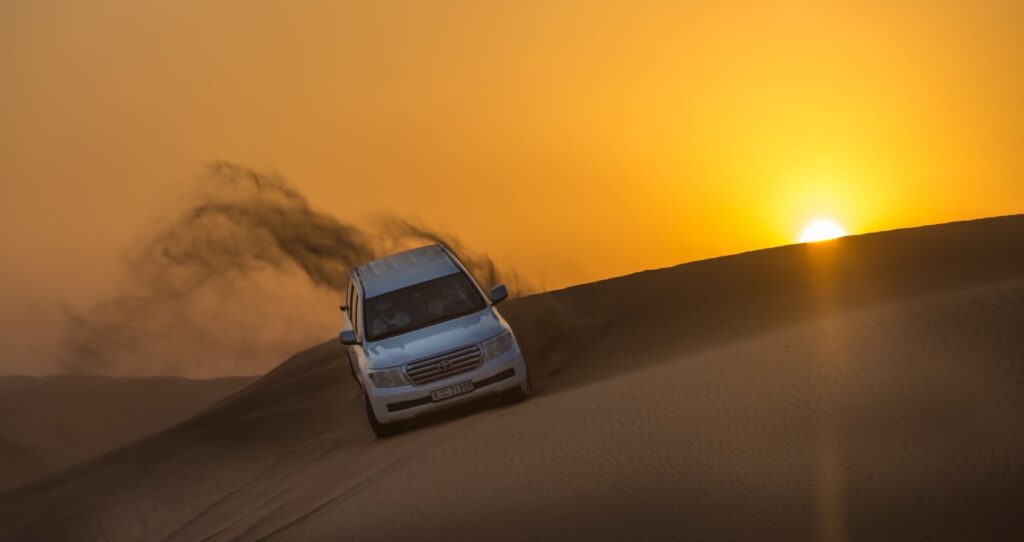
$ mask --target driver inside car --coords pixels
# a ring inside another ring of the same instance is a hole
[[[395,307],[395,303],[390,300],[381,300],[377,307],[376,315],[371,325],[371,329],[374,334],[382,334],[386,333],[390,330],[399,328],[408,325],[411,319],[408,313]]]

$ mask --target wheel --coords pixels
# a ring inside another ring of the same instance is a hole
[[[377,438],[386,438],[395,435],[401,431],[401,425],[398,423],[386,424],[379,422],[375,415],[367,395],[364,392],[364,404],[367,416],[370,426]]]

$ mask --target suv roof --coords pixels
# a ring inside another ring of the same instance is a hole
[[[460,269],[442,246],[434,244],[405,251],[381,258],[356,267],[353,271],[359,279],[364,291],[364,295],[368,298],[430,280],[458,272]]]

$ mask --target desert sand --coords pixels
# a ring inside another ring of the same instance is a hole
[[[649,539],[908,540],[1021,539],[1024,528],[1024,215],[850,237],[822,244],[789,246],[687,264],[513,300],[503,307],[526,350],[539,393],[526,403],[506,407],[492,402],[459,409],[391,439],[375,440],[365,421],[357,391],[340,359],[344,352],[333,340],[299,353],[250,385],[174,427],[0,494],[0,540],[142,540]]]
[[[0,490],[11,487],[135,440],[189,418],[214,402],[236,391],[252,381],[253,377],[237,377],[202,380],[166,377],[156,378],[116,378],[87,375],[58,375],[45,377],[13,376],[0,377]]]

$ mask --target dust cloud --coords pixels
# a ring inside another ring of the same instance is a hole
[[[384,216],[362,228],[317,210],[284,177],[262,173],[233,163],[219,162],[210,164],[185,204],[168,223],[155,227],[128,259],[125,284],[117,295],[85,311],[69,312],[58,365],[67,373],[204,377],[263,373],[291,353],[334,335],[341,319],[336,307],[346,287],[349,268],[394,251],[434,242],[443,243],[456,252],[485,288],[503,281],[517,294],[529,289],[522,277],[500,270],[487,255],[469,250],[454,236],[397,216]]]

